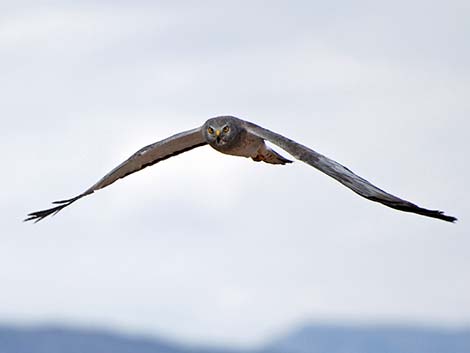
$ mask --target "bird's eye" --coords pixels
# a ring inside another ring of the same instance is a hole
[[[225,133],[228,133],[230,129],[229,126],[225,126],[223,129],[224,134]]]
[[[211,127],[210,126],[207,130],[208,133],[212,135],[213,133],[214,135],[214,129]]]

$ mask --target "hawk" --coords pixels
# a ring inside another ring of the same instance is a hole
[[[76,201],[129,175],[166,159],[190,150],[207,144],[219,152],[230,155],[248,157],[255,161],[262,161],[266,163],[284,165],[292,162],[265,144],[265,140],[281,148],[297,159],[321,171],[339,182],[359,195],[367,199],[401,211],[410,212],[451,222],[456,222],[456,218],[438,210],[431,210],[420,207],[413,203],[395,196],[377,187],[339,163],[320,154],[302,144],[252,123],[232,116],[219,116],[208,120],[200,127],[177,134],[142,148],[112,170],[97,182],[80,194],[70,199],[52,202],[58,206],[47,209],[30,213],[25,221],[39,221],[50,215],[55,214]]]

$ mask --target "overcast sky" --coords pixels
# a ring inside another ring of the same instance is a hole
[[[160,335],[191,342],[257,344],[304,321],[392,322],[417,322],[432,325],[470,325],[469,133],[470,129],[470,3],[466,0],[428,1],[166,1],[61,1],[1,1],[0,6],[0,105],[2,161],[0,211],[0,322],[34,323],[51,322],[99,326]],[[202,124],[207,118],[227,114],[238,116],[293,138],[334,159],[384,189],[427,208],[440,209],[459,218],[457,225],[397,211],[361,198],[332,179],[300,162],[285,166],[274,166],[222,155],[206,146],[163,162],[120,181],[36,225],[20,222],[28,212],[49,207],[49,201],[71,197],[85,189],[140,147]]]

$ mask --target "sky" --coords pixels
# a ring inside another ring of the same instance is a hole
[[[129,332],[145,333],[190,342],[249,346],[260,344],[303,322],[393,322],[428,325],[461,326],[470,324],[469,188],[470,74],[470,4],[467,0],[429,1],[181,1],[61,1],[1,1],[0,6],[0,105],[2,161],[0,211],[0,322],[24,324],[54,323],[106,327]],[[296,140],[341,163],[383,189],[426,208],[442,210],[460,220],[455,224],[397,211],[366,200],[301,161],[287,166],[274,166],[220,154],[206,146],[177,156],[126,178],[78,202],[38,224],[21,223],[27,213],[49,207],[51,201],[76,196],[141,147],[203,124],[209,117],[233,114]]]

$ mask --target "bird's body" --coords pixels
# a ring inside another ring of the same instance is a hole
[[[292,162],[274,151],[268,147],[263,139],[253,134],[250,134],[243,126],[242,120],[232,117],[225,116],[211,119],[204,124],[204,129],[205,137],[211,147],[220,152],[226,154],[251,158],[255,161],[263,161],[272,164],[284,164]],[[215,136],[219,130],[219,135],[212,138],[208,132],[213,128]],[[226,139],[227,134],[233,134],[234,137]],[[228,128],[227,132],[223,132],[225,128]]]
[[[82,193],[71,199],[53,202],[59,206],[29,214],[25,221],[33,220],[37,222],[48,216],[56,213],[77,200],[109,185],[117,180],[144,168],[176,155],[207,144],[216,150],[224,154],[251,158],[255,161],[261,161],[272,164],[285,164],[293,162],[284,157],[265,144],[266,140],[278,146],[297,159],[314,167],[333,178],[359,195],[368,199],[402,211],[415,213],[451,222],[457,221],[455,217],[445,215],[442,211],[426,209],[388,193],[380,189],[342,165],[324,156],[305,146],[276,133],[244,120],[229,116],[220,116],[208,120],[200,127],[180,133],[145,147],[138,151],[103,177],[96,183]]]

